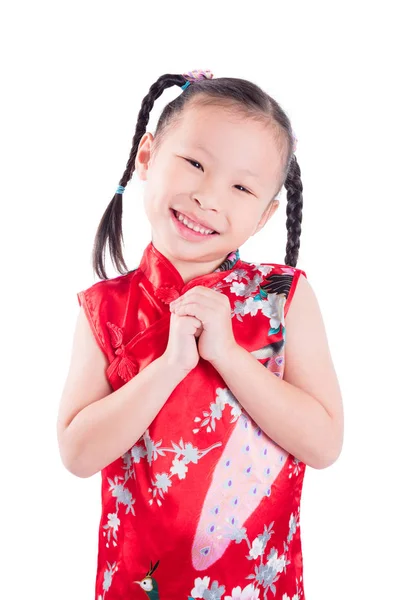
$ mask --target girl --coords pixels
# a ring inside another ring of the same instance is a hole
[[[102,472],[102,512],[100,526],[95,600],[178,600],[197,597],[210,600],[297,599],[304,598],[302,553],[299,522],[302,485],[306,464],[318,469],[331,465],[340,455],[343,435],[342,400],[318,304],[304,271],[296,268],[302,219],[302,185],[290,121],[277,102],[250,81],[233,78],[214,78],[209,71],[162,75],[151,87],[142,103],[128,163],[117,190],[101,220],[95,239],[93,264],[100,281],[77,294],[81,309],[77,321],[70,368],[59,407],[58,438],[63,465],[80,478]],[[152,239],[145,249],[138,268],[128,271],[122,255],[122,193],[135,171],[146,184],[144,203],[152,229]],[[238,249],[249,237],[259,232],[280,204],[276,197],[283,184],[287,190],[287,248],[284,264],[247,262],[241,259]],[[154,136],[145,130],[155,100],[171,85],[181,85],[183,92],[163,110]],[[119,276],[108,280],[102,259],[107,240]]]

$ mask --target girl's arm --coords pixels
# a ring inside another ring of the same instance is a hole
[[[95,341],[83,309],[81,309],[77,322],[73,345],[70,368],[64,388],[60,404],[57,426],[58,443],[62,460],[68,470],[79,477],[90,477],[121,456],[134,445],[156,416],[170,395],[187,373],[169,365],[164,355],[156,359],[120,388],[113,392],[106,377],[107,360]]]
[[[285,320],[286,331],[285,356],[285,368],[282,380],[266,368],[249,352],[239,345],[234,345],[231,352],[213,366],[217,369],[234,395],[246,411],[270,438],[301,461],[315,468],[323,468],[333,464],[340,454],[343,442],[343,410],[341,394],[330,353],[324,325],[316,297],[307,279],[301,274]]]

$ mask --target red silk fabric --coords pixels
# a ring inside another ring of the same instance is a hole
[[[305,465],[271,440],[249,416],[211,364],[200,358],[199,363],[175,389],[141,438],[123,455],[103,469],[101,490],[102,510],[99,528],[95,600],[158,600],[185,600],[189,598],[203,598],[210,600],[251,600],[255,599],[304,600],[302,555],[299,516]],[[144,251],[138,269],[112,279],[99,281],[77,295],[91,326],[95,339],[108,360],[107,377],[113,389],[117,390],[165,351],[168,340],[170,314],[169,302],[196,285],[206,286],[228,296],[231,304],[232,327],[236,341],[278,377],[283,377],[285,357],[285,317],[302,270],[274,263],[251,263],[241,260],[239,250],[230,253],[216,270],[185,283],[173,264],[150,242]]]

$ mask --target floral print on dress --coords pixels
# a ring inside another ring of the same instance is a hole
[[[227,283],[219,282],[211,288],[220,291],[228,285],[230,293],[243,297],[245,301],[235,301],[231,316],[243,321],[242,317],[248,314],[253,317],[259,312],[270,319],[270,328],[268,335],[279,333],[281,326],[284,335],[285,328],[284,311],[286,302],[292,283],[295,269],[291,267],[284,268],[284,274],[275,274],[273,266],[256,263],[250,263],[255,271],[252,278],[247,270],[241,268],[235,269],[222,280]]]
[[[238,543],[245,541],[249,549],[247,559],[255,562],[253,571],[245,578],[256,580],[244,587],[236,586],[229,595],[225,595],[226,586],[219,581],[213,581],[210,587],[210,576],[196,578],[188,600],[200,598],[218,600],[231,600],[241,598],[266,600],[272,596],[267,592],[276,595],[276,584],[282,573],[286,571],[286,566],[290,564],[288,557],[289,547],[298,524],[298,517],[291,513],[289,523],[289,530],[286,541],[283,542],[283,550],[280,554],[273,544],[267,552],[268,544],[274,533],[273,528],[274,522],[270,523],[268,527],[264,524],[264,529],[251,543],[247,535],[247,531],[245,527],[228,535]],[[300,597],[301,591],[293,597]]]
[[[178,444],[172,442],[172,447],[161,447],[162,440],[155,442],[151,439],[148,428],[140,440],[123,456],[125,476],[115,476],[114,480],[108,477],[109,489],[116,500],[116,509],[114,513],[108,513],[108,519],[103,528],[107,534],[107,547],[112,539],[113,545],[117,546],[117,533],[120,523],[118,516],[119,505],[126,506],[125,514],[130,513],[135,516],[134,504],[135,500],[126,484],[131,477],[135,477],[135,465],[145,458],[150,465],[160,456],[166,456],[166,452],[175,454],[168,473],[164,472],[156,473],[152,485],[148,490],[151,495],[149,502],[151,506],[155,498],[157,506],[161,506],[164,495],[172,485],[172,478],[175,474],[180,480],[185,479],[189,463],[196,465],[208,452],[222,445],[222,442],[217,442],[202,450],[190,443],[184,443],[182,438]],[[143,439],[144,446],[140,443]]]
[[[100,525],[101,540],[96,585],[96,600],[116,600],[122,597],[162,599],[172,597],[217,600],[303,600],[301,551],[299,533],[299,501],[305,465],[270,439],[250,416],[215,371],[201,363],[170,400],[132,447],[103,470],[103,509]],[[150,358],[164,352],[164,328],[154,327],[161,301],[166,304],[179,292],[181,281],[166,259],[149,250],[144,263],[147,280],[140,269],[131,280],[113,280],[98,285],[102,310],[96,312],[96,296],[92,294],[93,317],[100,323],[115,362],[110,363],[111,384],[117,387],[131,379]],[[288,266],[241,262],[238,252],[231,252],[217,271],[226,271],[216,283],[214,272],[209,287],[227,295],[231,302],[232,327],[254,356],[277,377],[282,377],[284,369],[285,319],[286,306],[297,269]],[[132,351],[132,333],[142,328],[145,322],[150,331],[143,330],[133,359],[126,350],[126,345]],[[123,303],[118,307],[119,281],[133,306]],[[182,565],[179,585],[170,575],[175,564]],[[130,340],[124,338],[129,330]],[[109,285],[111,293],[105,297]]]

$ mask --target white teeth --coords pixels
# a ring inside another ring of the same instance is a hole
[[[176,210],[177,219],[182,222],[184,223],[184,225],[193,230],[197,232],[199,232],[203,234],[210,234],[214,233],[213,230],[207,229],[192,222],[182,215],[177,211]]]

